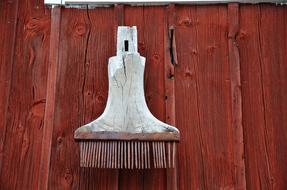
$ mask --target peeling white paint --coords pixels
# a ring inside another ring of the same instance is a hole
[[[150,132],[174,132],[179,130],[174,127],[164,123],[154,117],[148,108],[145,100],[144,89],[144,78],[145,58],[141,56],[137,51],[137,30],[135,26],[131,27],[121,26],[118,27],[117,44],[117,55],[109,59],[108,67],[109,87],[109,93],[106,107],[102,115],[95,120],[79,128],[76,132],[87,132],[92,131],[97,132],[101,131],[118,132],[129,132],[133,133]],[[124,44],[127,41],[128,46]]]

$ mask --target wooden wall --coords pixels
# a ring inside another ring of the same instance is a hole
[[[79,159],[78,146],[73,139],[73,132],[77,127],[94,119],[102,113],[106,102],[108,86],[107,81],[107,63],[108,57],[115,55],[116,31],[118,25],[136,25],[138,29],[140,53],[147,58],[145,77],[146,100],[151,111],[157,118],[170,123],[174,122],[181,132],[181,141],[178,147],[178,190],[203,189],[266,189],[283,190],[287,189],[287,16],[287,7],[263,4],[259,5],[229,5],[134,7],[124,6],[90,9],[69,9],[59,8],[49,9],[43,5],[43,1],[33,0],[1,0],[0,5],[0,134],[0,190],[56,189],[71,190],[79,189],[144,190],[157,190],[172,189],[170,185],[169,172],[162,170],[85,170],[79,168]],[[175,44],[171,47],[170,28],[174,28],[173,40]]]

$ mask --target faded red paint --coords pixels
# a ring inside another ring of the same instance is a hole
[[[107,96],[107,58],[115,54],[116,29],[119,24],[136,25],[138,29],[140,53],[147,58],[145,77],[146,98],[150,109],[156,117],[171,123],[175,122],[181,133],[181,142],[178,148],[178,189],[287,189],[286,145],[287,139],[287,119],[285,111],[287,107],[287,58],[286,54],[287,14],[286,7],[278,7],[270,5],[245,5],[175,6],[141,7],[119,6],[107,8],[88,9],[64,9],[58,8],[52,11],[44,6],[42,1],[30,0],[5,0],[0,3],[0,39],[1,43],[0,86],[0,189],[82,189],[163,189],[169,189],[176,182],[170,173],[163,170],[136,171],[120,170],[105,170],[79,169],[78,147],[73,138],[73,133],[76,128],[100,115],[104,108]],[[176,66],[171,65],[170,57],[169,28],[174,27],[175,41],[172,51],[177,55]]]

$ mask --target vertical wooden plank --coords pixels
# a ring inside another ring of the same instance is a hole
[[[231,88],[232,110],[232,121],[234,154],[234,165],[235,175],[234,184],[236,189],[246,189],[245,169],[244,152],[244,148],[242,118],[242,103],[240,69],[240,61],[238,47],[236,40],[236,36],[239,31],[239,6],[237,3],[228,4],[228,47],[229,51],[228,54],[229,58],[230,76]]]
[[[73,138],[73,133],[76,128],[82,124],[81,114],[84,110],[80,106],[80,100],[79,95],[82,91],[82,78],[84,77],[83,66],[85,63],[85,57],[86,45],[90,30],[90,25],[87,16],[87,10],[83,9],[61,9],[61,21],[59,45],[59,63],[55,102],[55,110],[54,127],[52,135],[52,143],[49,182],[49,189],[78,189],[79,181],[79,161],[78,148]]]
[[[175,85],[174,78],[175,80],[174,72],[174,68],[176,63],[175,58],[176,47],[173,45],[176,44],[175,37],[175,16],[176,18],[175,5],[171,3],[166,9],[165,21],[166,23],[164,34],[165,39],[164,42],[165,59],[164,64],[164,69],[165,73],[164,77],[165,87],[165,122],[175,127],[175,119],[176,121],[175,114]],[[167,186],[166,186],[168,190],[177,190],[178,186],[177,181],[177,164],[176,167],[166,170],[166,178]]]
[[[177,77],[175,81],[176,109],[176,123],[181,132],[181,144],[179,147],[179,157],[183,158],[179,165],[179,189],[194,189],[235,188],[233,180],[235,175],[234,171],[233,152],[233,132],[231,124],[231,111],[229,70],[228,59],[228,42],[226,34],[228,28],[227,15],[227,5],[215,5],[213,6],[200,6],[184,7],[178,6],[177,11],[176,35],[178,59],[178,65],[175,69],[175,76]]]
[[[108,8],[92,9],[87,11],[87,15],[90,23],[90,36],[87,42],[85,63],[84,68],[84,78],[82,81],[82,94],[81,100],[83,103],[82,107],[83,111],[81,120],[82,124],[87,123],[97,118],[103,111],[106,104],[108,93],[108,58],[116,54],[116,34],[117,19],[114,13],[114,8]],[[92,185],[90,189],[109,189],[114,190],[118,189],[118,170],[107,170],[101,169],[99,170],[91,170],[90,174],[88,179],[80,177],[81,184]]]
[[[287,42],[286,38],[287,30],[287,7],[277,7],[273,5],[260,5],[260,10],[261,14],[259,18],[259,36],[262,55],[261,69],[265,109],[265,118],[266,126],[265,130],[267,145],[268,143],[267,149],[269,157],[270,171],[271,175],[269,179],[271,189],[286,189],[287,187],[286,175],[287,171],[287,164],[286,166],[287,158],[287,116],[286,112],[287,108],[287,53]]]
[[[230,86],[230,77],[228,59],[228,42],[226,34],[228,29],[227,14],[227,5],[222,5],[218,6],[202,6],[197,7],[197,15],[198,22],[196,26],[197,34],[197,38],[201,40],[197,42],[198,54],[198,61],[195,68],[198,73],[198,90],[197,88],[198,98],[199,114],[202,131],[202,136],[204,144],[203,150],[206,180],[206,188],[211,189],[215,187],[220,188],[235,188],[233,180],[235,175],[233,157],[234,153],[233,140],[233,131],[231,123],[231,114],[232,112]]]
[[[165,62],[164,67],[165,75],[164,73],[165,91],[165,112],[166,114],[165,119],[167,123],[171,125],[175,125],[175,110],[174,79],[175,78],[174,73],[174,68],[175,64],[172,59],[173,53],[175,51],[173,46],[172,43],[175,39],[175,31],[176,33],[175,26],[175,8],[174,4],[170,4],[166,9],[165,21],[166,23],[164,34],[165,39],[164,42]]]
[[[99,8],[91,10],[85,9],[63,9],[62,14],[60,44],[60,58],[59,79],[57,90],[55,113],[55,125],[53,133],[51,165],[51,171],[49,187],[51,189],[59,188],[64,189],[117,189],[117,171],[104,170],[84,169],[80,170],[79,165],[78,145],[74,140],[73,136],[75,129],[84,124],[89,122],[99,116],[103,111],[106,102],[108,89],[107,74],[107,62],[109,57],[115,54],[114,34],[115,22],[113,8]]]
[[[0,172],[2,167],[3,156],[6,128],[6,122],[8,105],[10,92],[11,83],[12,75],[12,69],[13,65],[16,36],[18,8],[18,0],[10,1],[6,0],[1,2],[0,7],[0,32],[1,30],[0,40],[2,45],[0,47],[0,106],[0,147]]]
[[[6,131],[3,151],[2,166],[0,183],[2,189],[34,189],[38,187],[39,174],[42,136],[43,130],[43,122],[45,109],[46,87],[47,75],[50,21],[49,12],[44,6],[43,2],[24,0],[26,1],[19,1],[19,9],[17,19],[16,35],[15,44],[15,49],[9,49],[14,56],[12,71],[12,76],[10,79],[10,91],[6,117],[7,121],[5,125]]]
[[[145,79],[145,95],[148,106],[151,111],[159,120],[164,121],[165,119],[165,102],[164,69],[164,61],[165,57],[164,44],[165,36],[164,38],[165,26],[165,7],[144,7],[143,12],[143,30],[142,28],[143,35],[141,39],[143,40],[143,44],[142,48],[139,52],[146,58]],[[161,190],[166,189],[166,173],[164,169],[158,169],[156,170],[147,170],[144,174],[143,182],[144,184],[144,189],[154,189]]]
[[[270,175],[269,155],[267,150],[268,144],[267,138],[265,131],[266,126],[265,117],[264,98],[262,88],[262,79],[261,66],[262,58],[261,45],[259,39],[260,39],[258,34],[260,29],[258,27],[260,10],[258,6],[241,6],[240,11],[240,32],[238,35],[237,40],[239,45],[241,65],[243,107],[243,113],[244,139],[246,150],[246,171],[247,189],[270,189]]]
[[[178,168],[179,189],[207,189],[206,184],[206,172],[204,164],[205,155],[203,153],[205,148],[201,126],[199,115],[198,94],[197,95],[198,83],[198,77],[199,73],[195,70],[195,64],[198,64],[198,57],[199,51],[197,45],[200,40],[196,37],[198,32],[196,29],[198,22],[196,15],[197,7],[195,6],[188,7],[182,6],[176,6],[176,38],[178,58],[178,64],[175,68],[175,97],[176,121],[176,125],[180,131],[181,135],[181,139],[178,148],[178,157],[181,158]]]
[[[287,120],[285,110],[287,106],[286,95],[286,61],[287,57],[285,52],[286,48],[286,7],[280,7],[264,5],[258,6],[242,6],[240,10],[240,32],[237,37],[239,46],[241,63],[242,83],[243,113],[244,139],[246,146],[246,180],[248,189],[286,189],[286,143],[286,124]]]
[[[117,22],[117,26],[123,26],[124,24],[124,5],[122,4],[118,4],[116,5],[115,6],[115,14],[117,15],[115,15]],[[117,30],[117,27],[116,28]]]
[[[44,121],[43,137],[42,144],[40,172],[39,185],[39,189],[47,189],[48,187],[49,171],[51,151],[52,133],[53,132],[55,113],[54,115],[55,108],[57,80],[57,75],[59,64],[59,45],[60,35],[61,13],[61,7],[56,7],[51,10],[51,26],[50,39],[49,64],[48,71],[47,88],[46,103]]]

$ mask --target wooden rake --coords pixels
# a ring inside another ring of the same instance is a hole
[[[180,138],[178,129],[160,121],[152,115],[147,106],[144,95],[144,78],[145,58],[141,56],[137,51],[137,30],[135,26],[131,27],[119,26],[117,36],[117,55],[109,59],[108,67],[109,87],[109,93],[106,107],[102,115],[95,120],[79,128],[75,132],[74,137],[80,145],[80,167],[126,169],[172,168],[175,167],[176,153],[176,144]]]

